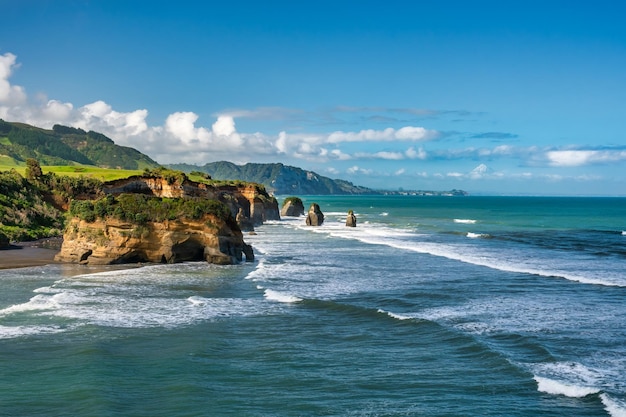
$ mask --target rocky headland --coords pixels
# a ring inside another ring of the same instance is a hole
[[[276,198],[269,196],[261,185],[248,183],[219,185],[191,181],[184,173],[170,171],[156,174],[148,173],[106,183],[102,190],[105,196],[98,199],[77,200],[72,203],[69,213],[71,217],[65,231],[62,248],[55,260],[62,262],[93,264],[110,264],[144,262],[168,263],[203,260],[217,264],[233,264],[243,260],[250,261],[254,259],[253,249],[245,243],[239,222],[249,226],[262,224],[266,220],[280,219]]]

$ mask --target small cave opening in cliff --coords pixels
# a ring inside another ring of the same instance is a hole
[[[127,254],[121,258],[116,262],[114,263],[123,263],[121,264],[130,263],[144,263],[149,262],[148,256],[142,251],[134,251]]]
[[[202,243],[192,239],[173,245],[171,250],[172,252],[172,259],[176,262],[201,261],[205,260],[205,248]]]

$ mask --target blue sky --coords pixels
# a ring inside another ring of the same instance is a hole
[[[626,5],[615,1],[315,1],[217,2],[0,0],[0,118],[49,128],[57,123],[103,132],[120,144],[137,148],[161,163],[183,162],[200,164],[220,160],[236,162],[281,162],[370,187],[393,189],[463,189],[475,194],[626,195],[626,24]]]

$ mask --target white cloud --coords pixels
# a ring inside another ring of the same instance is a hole
[[[376,158],[387,160],[401,160],[405,157],[403,153],[399,152],[395,152],[381,151],[382,152],[377,152],[372,155]]]
[[[600,163],[612,163],[626,160],[626,151],[622,150],[555,150],[546,152],[546,156],[551,166],[560,167],[575,167]]]
[[[405,153],[406,157],[410,159],[419,159],[424,160],[427,158],[427,154],[424,150],[424,149],[420,147],[417,151],[412,147],[409,147]]]
[[[9,53],[5,53],[4,55],[0,55],[0,104],[5,104],[10,106],[19,105],[25,102],[27,97],[23,87],[11,85],[9,79],[12,74],[14,68],[18,66],[16,63],[16,55]]]
[[[219,136],[228,136],[232,135],[236,132],[234,119],[230,116],[223,115],[218,117],[216,122],[212,126],[213,133]]]
[[[352,132],[336,131],[327,136],[326,141],[328,143],[357,142],[388,141],[426,141],[435,139],[439,136],[439,132],[432,130],[428,130],[422,127],[407,126],[396,130],[392,128],[387,128],[383,130],[377,130],[369,129],[356,132]]]
[[[365,169],[361,168],[360,167],[355,165],[347,169],[346,172],[349,174],[360,174],[369,175],[373,173],[373,171],[369,169]]]

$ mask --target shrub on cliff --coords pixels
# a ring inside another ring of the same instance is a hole
[[[116,197],[110,195],[95,201],[73,201],[70,207],[70,215],[89,222],[110,217],[136,224],[143,224],[149,222],[162,222],[166,220],[174,220],[182,218],[197,220],[208,214],[217,216],[226,222],[231,226],[236,223],[228,207],[219,201],[199,198],[165,198],[150,196],[142,194],[122,194]]]
[[[59,236],[64,225],[64,215],[44,199],[45,186],[35,181],[29,181],[14,170],[0,172],[0,232],[12,241],[22,241],[54,236]]]

